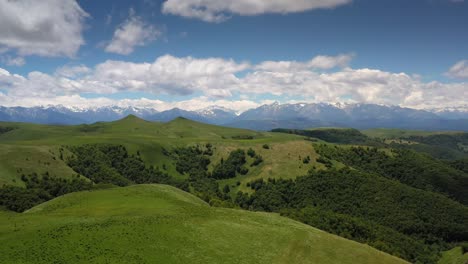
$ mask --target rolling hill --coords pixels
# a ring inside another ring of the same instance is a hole
[[[10,127],[15,129],[0,135],[0,156],[9,157],[0,160],[0,184],[21,184],[19,179],[21,175],[33,172],[45,172],[62,177],[67,177],[73,173],[60,158],[58,149],[64,145],[74,145],[100,143],[122,144],[132,153],[139,151],[144,161],[149,165],[161,167],[165,166],[168,173],[177,177],[185,177],[176,171],[174,160],[170,157],[163,155],[162,150],[190,145],[211,143],[216,150],[212,158],[213,163],[218,162],[222,157],[226,157],[231,150],[238,148],[253,148],[265,158],[265,163],[246,175],[236,179],[244,183],[259,177],[294,177],[304,174],[313,166],[323,166],[315,161],[305,167],[299,156],[314,155],[313,147],[299,136],[276,133],[262,132],[216,126],[197,122],[183,118],[179,118],[167,123],[151,122],[132,115],[120,120],[112,122],[101,122],[89,125],[63,126],[43,125],[24,123],[0,123],[0,127]],[[268,150],[261,147],[266,143],[272,147]]]
[[[159,185],[138,185],[135,186],[69,194],[40,205],[22,214],[18,214],[0,211],[0,250],[2,254],[0,263],[191,263],[365,263],[406,263],[406,262],[365,245],[341,238],[278,215],[269,213],[260,213],[229,209],[211,207],[194,196],[169,186]]]
[[[200,211],[207,215],[231,212],[230,217],[237,220],[236,215],[264,215],[273,215],[213,207],[241,208],[251,211],[276,212],[343,237],[366,244],[411,262],[435,263],[442,252],[468,239],[467,222],[462,220],[468,215],[466,185],[468,181],[464,160],[443,161],[420,152],[414,145],[426,146],[438,151],[448,146],[462,156],[466,154],[460,147],[464,145],[465,133],[360,131],[353,129],[324,128],[309,130],[285,129],[274,132],[263,132],[205,124],[180,117],[166,123],[152,122],[130,115],[117,121],[68,126],[4,122],[0,124],[0,188],[0,203],[6,208],[20,212],[35,205],[57,197],[22,214],[1,212],[6,218],[23,220],[41,230],[46,227],[40,223],[51,223],[51,228],[69,229],[60,225],[78,220],[84,231],[88,222],[98,217],[111,222],[122,217],[117,213],[129,211],[140,220],[148,216],[144,211],[160,210],[141,198],[137,204],[129,204],[116,198],[119,204],[105,203],[108,192],[122,192],[125,200],[132,196],[124,191],[151,183],[168,184],[196,195],[204,201]],[[145,225],[139,220],[124,218],[112,232],[100,235],[113,239],[119,228],[128,230]],[[74,204],[68,197],[79,197],[84,194],[93,195],[96,206],[91,212],[84,211],[86,203]],[[74,244],[75,238],[85,241],[74,226],[66,239]],[[303,241],[292,246],[299,248],[297,255],[305,254],[313,259]],[[257,262],[280,261],[263,252]],[[127,244],[106,249],[120,254]],[[403,137],[419,136],[414,142],[398,141]],[[62,214],[62,209],[72,214],[69,219],[55,217]],[[397,135],[389,143],[384,136],[385,132]],[[70,250],[63,249],[62,259],[70,258]],[[87,191],[117,186],[129,187],[95,191]],[[235,246],[250,254],[239,241]],[[54,249],[61,246],[44,240]],[[168,206],[167,213],[180,210]],[[27,248],[33,246],[32,242],[24,242]],[[74,195],[69,192],[88,190]],[[256,233],[255,227],[248,227],[251,232]],[[148,252],[150,260],[157,258]],[[146,243],[158,242],[147,238]],[[225,248],[219,254],[230,252]],[[200,257],[199,262],[209,261]],[[299,264],[305,260],[295,259]],[[238,226],[233,221],[229,226]],[[432,136],[443,136],[441,140]],[[275,224],[280,230],[282,224]],[[437,216],[444,213],[445,218]],[[261,242],[256,242],[261,249]]]

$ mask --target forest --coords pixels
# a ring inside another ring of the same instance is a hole
[[[442,249],[452,242],[466,241],[468,237],[468,209],[462,205],[442,195],[418,189],[402,184],[397,181],[380,177],[376,175],[345,168],[340,170],[312,171],[307,175],[293,180],[271,179],[266,181],[262,179],[254,181],[249,184],[250,188],[255,191],[251,194],[238,192],[234,201],[242,208],[256,211],[279,212],[305,223],[321,227],[330,232],[358,241],[364,241],[382,250],[399,256],[410,261],[425,263],[433,263],[437,256],[438,249]]]
[[[279,128],[277,129],[273,129],[272,132],[293,134],[314,138],[326,141],[331,143],[352,144],[378,144],[379,142],[366,136],[356,129],[352,129],[334,128],[305,130],[295,129],[287,129]]]
[[[89,190],[94,187],[91,181],[81,178],[77,175],[72,179],[66,179],[54,177],[50,177],[47,173],[40,175],[34,173],[30,175],[23,175],[21,178],[25,184],[25,188],[16,186],[3,186],[0,190],[0,204],[6,207],[7,209],[18,212],[22,212],[36,205],[68,193],[79,191]]]
[[[6,133],[15,129],[14,127],[6,126],[0,126],[0,134],[2,134]]]
[[[20,177],[25,186],[3,186],[0,190],[0,204],[13,211],[22,212],[38,204],[71,192],[146,183],[159,183],[171,185],[194,194],[213,206],[236,208],[255,211],[274,212],[340,236],[366,244],[409,261],[419,263],[436,263],[440,252],[468,240],[468,215],[466,190],[468,186],[467,163],[466,159],[446,161],[436,159],[426,154],[403,148],[390,149],[365,146],[334,145],[311,142],[319,156],[300,157],[300,161],[304,166],[314,162],[325,165],[322,169],[313,166],[307,174],[291,179],[261,179],[250,181],[245,185],[252,190],[248,192],[236,191],[241,184],[239,180],[232,184],[220,185],[220,180],[245,177],[249,170],[264,163],[264,158],[252,148],[232,150],[219,160],[212,164],[215,147],[209,143],[162,149],[163,154],[172,160],[176,170],[185,178],[175,178],[168,174],[165,165],[161,168],[146,165],[139,151],[131,155],[125,146],[113,144],[88,144],[61,147],[59,155],[76,173],[74,177],[67,179],[52,177],[46,173],[39,175],[35,173]],[[342,135],[334,136],[336,140],[351,142],[361,137],[352,133],[350,140],[337,139]],[[270,150],[270,145],[262,144],[263,150]],[[339,162],[341,169],[336,167]]]
[[[336,160],[343,163],[348,166],[370,173],[377,174],[388,178],[397,180],[410,186],[420,189],[437,192],[444,194],[457,200],[466,205],[468,204],[468,197],[465,192],[468,188],[468,176],[464,172],[430,156],[410,150],[402,149],[381,150],[371,147],[342,147],[323,144],[315,144],[315,148],[319,154],[326,158]],[[452,164],[460,164],[461,161],[456,161]]]

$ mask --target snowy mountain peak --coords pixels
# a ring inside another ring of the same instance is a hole
[[[221,106],[215,105],[211,105],[213,106],[209,106],[195,111],[200,113],[202,112],[206,112],[221,111],[231,113],[235,113],[235,111],[231,109]]]
[[[307,103],[303,102],[291,104],[281,104],[274,102],[237,114],[233,110],[220,106],[211,106],[196,111],[192,111],[176,108],[160,112],[152,108],[125,106],[111,106],[87,108],[66,106],[62,105],[27,107],[0,107],[0,121],[10,121],[52,124],[73,124],[92,123],[100,121],[114,121],[131,114],[150,121],[169,121],[180,116],[200,122],[246,128],[267,130],[278,127],[295,128],[306,128],[322,126],[327,126],[364,128],[383,127],[394,128],[444,130],[468,130],[468,107],[454,108],[444,108],[428,110],[421,110],[401,107],[359,103]]]

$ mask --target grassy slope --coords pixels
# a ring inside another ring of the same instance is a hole
[[[370,137],[381,138],[398,138],[414,136],[426,136],[442,134],[456,134],[461,132],[453,131],[429,131],[413,130],[391,129],[381,128],[377,128],[379,129],[372,129],[362,130],[361,132],[366,135]]]
[[[22,184],[19,176],[23,174],[27,175],[35,172],[41,174],[47,172],[51,173],[51,176],[59,176],[65,178],[69,178],[76,173],[61,160],[57,156],[58,151],[57,148],[46,146],[23,146],[2,144],[0,151],[0,186],[7,183],[11,184],[20,185]]]
[[[366,135],[370,137],[384,139],[384,142],[388,144],[406,145],[406,147],[420,152],[424,152],[434,157],[441,159],[450,159],[448,160],[460,159],[468,157],[468,147],[467,142],[463,143],[463,137],[465,133],[461,131],[425,131],[411,130],[389,129],[371,129],[362,131]],[[410,137],[423,137],[427,140],[420,140],[416,139],[412,140],[406,140]],[[454,141],[458,141],[458,144],[454,145]]]
[[[172,187],[160,185],[138,185],[129,187],[70,194],[40,205],[23,214],[17,214],[0,211],[0,263],[91,263],[298,263],[406,263],[401,260],[367,246],[338,237],[274,214],[252,212],[210,207],[195,197]]]
[[[439,264],[464,264],[468,263],[468,253],[462,254],[462,249],[461,247],[457,247],[443,253],[441,258],[438,263]]]
[[[165,164],[168,169],[169,174],[179,177],[184,177],[175,171],[174,160],[162,155],[162,148],[171,149],[177,146],[211,143],[215,149],[213,164],[217,163],[222,157],[226,158],[231,150],[238,148],[242,148],[246,150],[251,147],[264,157],[265,162],[254,168],[245,176],[241,176],[229,182],[240,181],[244,183],[254,178],[266,176],[276,178],[294,177],[303,175],[313,166],[322,167],[314,161],[315,153],[311,143],[299,136],[277,133],[258,132],[247,130],[221,127],[199,123],[181,118],[168,123],[149,122],[129,115],[129,117],[115,122],[76,126],[50,126],[19,123],[0,123],[5,126],[12,126],[18,129],[0,135],[0,157],[11,157],[7,149],[13,149],[17,152],[23,150],[28,152],[14,154],[13,160],[5,159],[0,159],[0,184],[20,184],[18,177],[23,173],[31,173],[34,167],[36,172],[48,171],[53,175],[67,177],[72,173],[58,156],[58,148],[62,145],[70,145],[92,143],[106,143],[123,144],[134,154],[138,149],[146,163],[161,167]],[[299,159],[308,155],[312,158],[312,162],[306,165]],[[233,139],[232,136],[247,136],[255,137],[250,140]],[[268,151],[261,147],[266,143],[271,147]],[[45,165],[46,160],[54,166]]]

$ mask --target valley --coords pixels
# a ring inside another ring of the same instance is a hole
[[[359,263],[374,263],[376,254],[386,255],[374,248],[411,262],[436,263],[443,252],[466,241],[468,222],[467,194],[468,176],[464,161],[468,154],[459,144],[466,144],[464,133],[448,132],[426,133],[389,130],[368,131],[328,128],[305,130],[277,130],[266,132],[229,128],[200,123],[184,118],[177,118],[166,123],[152,122],[131,115],[117,121],[71,126],[43,125],[24,123],[1,123],[4,132],[0,136],[1,154],[0,171],[1,199],[6,211],[2,211],[4,238],[22,233],[18,242],[46,263],[48,254],[59,255],[63,261],[84,262],[88,261],[101,262],[99,256],[118,252],[122,245],[136,251],[140,244],[154,244],[158,250],[138,255],[137,263],[164,258],[162,240],[177,244],[176,239],[204,244],[210,252],[193,259],[193,263],[203,263],[221,259],[228,263],[238,249],[233,262],[248,262],[249,252],[262,252],[255,263],[282,263],[295,256],[295,262],[347,263],[341,256],[363,259]],[[80,253],[73,255],[54,240],[32,234],[41,232],[58,235],[68,241],[83,241]],[[113,239],[121,230],[133,230],[127,237],[133,243],[124,245],[112,244],[105,248],[92,244],[91,240]],[[285,235],[282,230],[289,230],[293,226],[305,231],[290,232],[291,240],[283,243],[273,242],[277,249],[266,248],[262,243]],[[157,232],[161,217],[179,212],[184,211],[171,225],[164,224],[165,235]],[[238,232],[242,233],[228,256],[220,243]],[[170,192],[180,200],[168,208],[165,201],[159,206],[158,193]],[[256,236],[258,248],[245,249],[242,239],[251,240],[250,235]],[[177,225],[190,228],[174,238],[166,237]],[[24,255],[15,245],[5,248],[9,257]],[[177,258],[163,260],[170,263],[187,260],[189,256],[182,252]],[[314,235],[313,226],[347,239],[342,239],[321,231],[323,235]],[[215,226],[193,226],[190,221],[205,223],[210,218]],[[131,252],[126,258],[118,253],[115,261],[134,261]],[[339,239],[345,245],[331,249],[330,239]],[[52,243],[47,254],[34,244]],[[218,239],[209,243],[201,237],[188,237],[192,233]],[[408,170],[402,167],[400,159],[412,161]],[[398,263],[400,259],[389,257],[381,263]],[[265,227],[252,229],[257,220]],[[87,248],[92,248],[95,253],[83,255]],[[146,232],[154,234],[137,241]],[[105,227],[102,231],[90,234],[100,226]],[[221,224],[219,218],[235,222]],[[140,202],[128,200],[122,203],[118,199],[136,199]],[[430,138],[442,135],[444,140]],[[237,231],[227,226],[240,226]],[[415,144],[407,144],[405,140],[413,140]],[[29,263],[32,259],[25,258],[23,263]],[[43,221],[51,223],[45,227]]]

